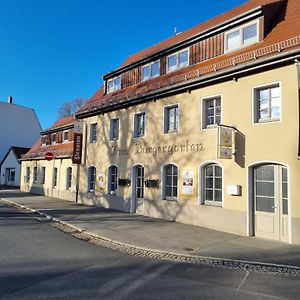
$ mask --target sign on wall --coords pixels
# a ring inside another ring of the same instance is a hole
[[[233,150],[233,128],[224,126],[218,126],[218,158],[223,159],[230,159],[232,158]]]
[[[182,178],[181,183],[182,181],[181,192],[182,196],[191,196],[195,195],[196,191],[196,170],[194,169],[184,169],[182,172]]]
[[[74,136],[73,153],[72,160],[73,164],[81,164],[82,156],[82,151],[83,133],[83,123],[79,121],[75,120],[74,125]]]

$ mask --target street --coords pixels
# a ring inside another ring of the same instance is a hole
[[[0,299],[299,299],[300,285],[299,278],[277,276],[239,270],[166,262],[130,256],[91,244],[59,231],[48,222],[40,222],[30,214],[24,213],[8,206],[0,200]]]

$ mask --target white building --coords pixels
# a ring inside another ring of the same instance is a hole
[[[0,136],[1,140],[0,147],[0,163],[4,157],[12,146],[25,147],[31,147],[38,139],[42,130],[41,126],[37,117],[34,110],[30,108],[18,105],[12,103],[12,97],[8,97],[8,102],[0,102]]]
[[[20,160],[21,156],[28,152],[30,148],[18,147],[12,146],[5,156],[0,164],[0,171],[1,169],[0,177],[0,185],[20,186],[20,182],[21,164]]]

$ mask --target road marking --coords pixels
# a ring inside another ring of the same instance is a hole
[[[246,273],[240,284],[237,289],[237,290],[241,290],[240,289],[245,282],[249,274],[249,271],[246,270]]]

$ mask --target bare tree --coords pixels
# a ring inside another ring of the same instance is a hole
[[[61,118],[73,115],[82,107],[85,101],[85,99],[83,98],[76,98],[74,99],[66,102],[62,104],[58,110],[59,119],[60,118]]]

